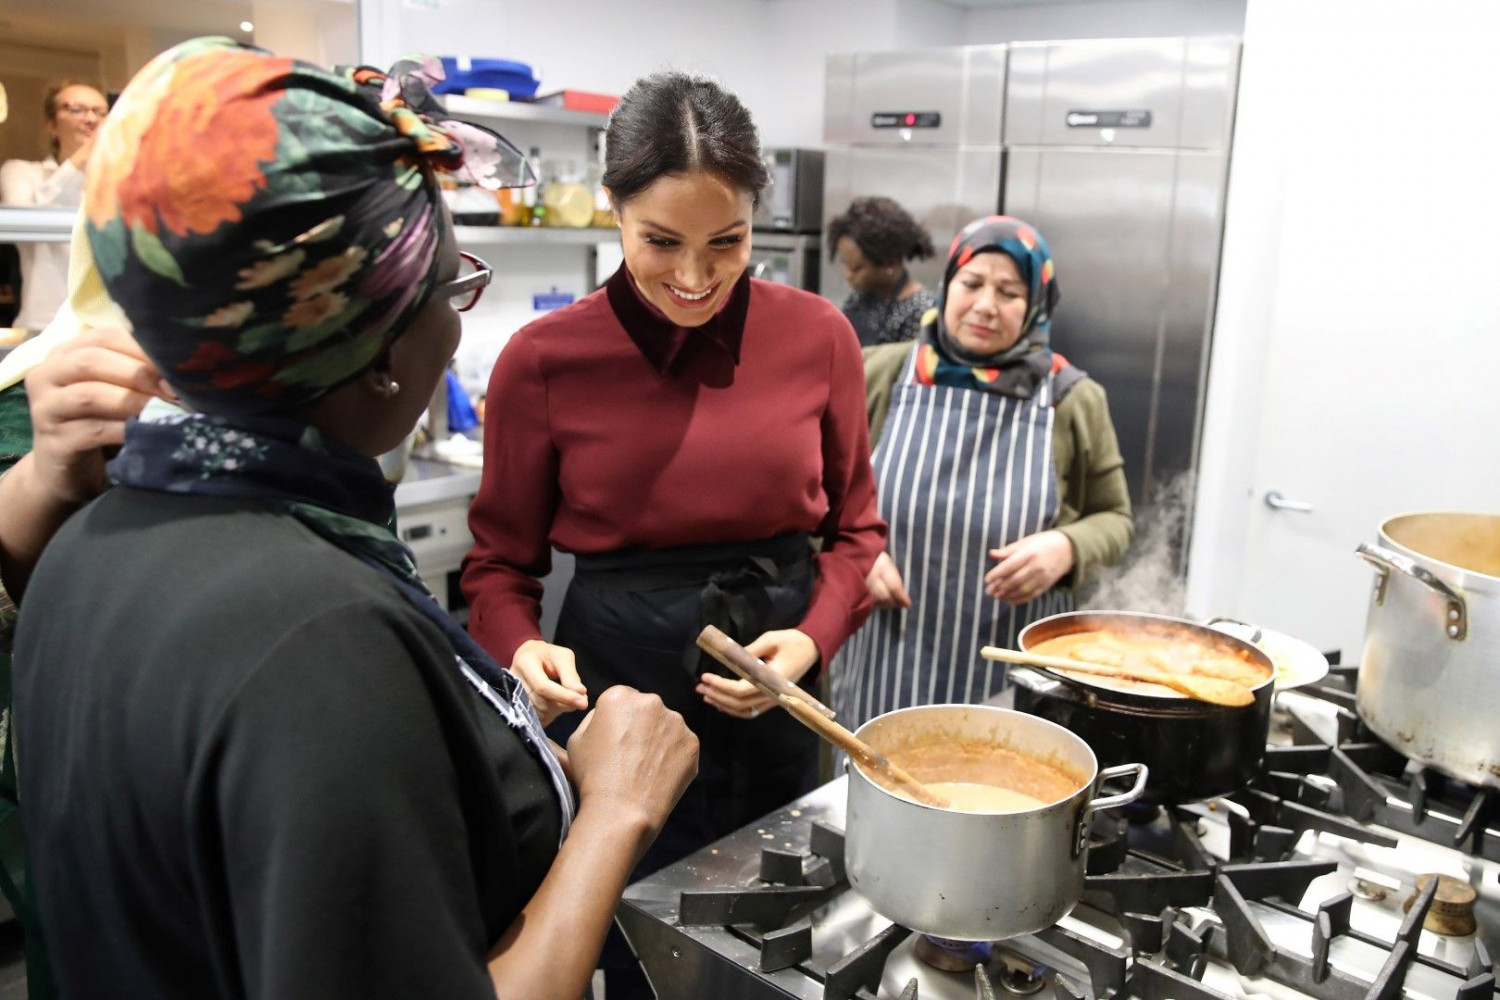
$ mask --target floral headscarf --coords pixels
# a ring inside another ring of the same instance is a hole
[[[1012,217],[997,215],[972,221],[956,236],[948,255],[935,315],[926,322],[918,351],[916,379],[919,383],[957,386],[1030,399],[1043,378],[1052,371],[1054,359],[1050,343],[1050,323],[1059,295],[1051,253],[1043,237],[1031,225]],[[1014,261],[1028,289],[1026,315],[1018,342],[999,354],[981,357],[964,350],[947,330],[943,319],[948,289],[957,272],[977,254],[986,252],[1003,252]]]
[[[218,37],[182,43],[155,58],[131,81],[98,135],[85,192],[87,235],[106,288],[132,324],[134,336],[189,406],[218,413],[288,412],[350,379],[372,364],[426,302],[438,266],[440,195],[433,171],[452,172],[489,189],[529,182],[524,158],[502,137],[447,117],[427,86],[443,77],[437,61],[402,61],[388,75],[369,68],[333,72]]]

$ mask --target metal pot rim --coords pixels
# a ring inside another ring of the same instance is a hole
[[[1271,686],[1274,691],[1275,665],[1264,651],[1239,637],[1192,620],[1158,613],[1108,610],[1074,610],[1038,619],[1025,626],[1017,636],[1017,644],[1024,650],[1027,645],[1027,635],[1047,623],[1062,619],[1075,619],[1091,615],[1099,615],[1159,622],[1183,627],[1189,630],[1209,633],[1216,639],[1227,640],[1229,644],[1249,653],[1266,667],[1268,675],[1262,682],[1249,689],[1254,693]],[[1179,693],[1161,693],[1139,690],[1128,691],[1091,682],[1085,678],[1069,676],[1046,668],[1031,667],[1047,676],[1096,694],[1100,701],[1113,702],[1115,696],[1142,698],[1165,705],[1195,705],[1218,712],[1239,712],[1253,709],[1250,705],[1232,708],[1199,703]]]
[[[1456,510],[1416,510],[1389,516],[1380,521],[1378,532],[1380,544],[1412,559],[1443,576],[1447,582],[1481,593],[1500,593],[1500,576],[1491,575],[1476,569],[1448,562],[1399,542],[1391,535],[1389,529],[1398,522],[1411,518],[1459,516],[1493,519],[1500,526],[1500,514],[1488,511]]]
[[[960,709],[1023,719],[1024,724],[1050,730],[1075,743],[1086,755],[1090,765],[1087,777],[1082,785],[1063,799],[1028,809],[1004,813],[970,813],[963,810],[934,806],[911,799],[890,790],[868,776],[854,760],[849,761],[850,768],[867,784],[880,793],[903,804],[946,815],[956,814],[980,817],[1029,815],[1063,806],[1081,795],[1087,795],[1097,781],[1101,768],[1093,749],[1077,734],[1050,720],[1015,710],[991,705],[956,703],[941,703],[930,705],[910,706],[882,714],[868,720],[855,731],[855,735],[861,737],[868,727],[880,721],[911,713],[925,713],[935,709]]]

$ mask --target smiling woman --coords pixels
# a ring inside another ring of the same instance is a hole
[[[104,95],[93,85],[66,79],[47,88],[43,102],[44,125],[47,132],[50,155],[44,161],[11,160],[0,166],[0,205],[75,209],[82,199],[84,171],[92,155],[95,133],[108,115],[109,106]],[[52,319],[66,296],[69,244],[23,243],[19,246],[22,276],[22,303],[13,325],[33,331],[41,331]]]
[[[612,686],[625,684],[655,693],[683,716],[701,741],[700,773],[634,877],[654,871],[809,790],[816,781],[816,738],[750,686],[701,662],[693,641],[705,624],[716,624],[792,681],[808,682],[870,611],[863,580],[883,545],[884,525],[875,514],[858,342],[848,322],[825,299],[748,276],[752,209],[767,180],[752,119],[737,99],[709,80],[667,73],[637,82],[610,118],[604,179],[621,229],[625,263],[602,290],[517,332],[496,363],[490,386],[483,482],[469,517],[476,543],[462,575],[475,638],[522,678],[544,716],[581,709]],[[553,545],[578,557],[553,644],[538,629],[538,599]],[[604,955],[611,1000],[651,995],[621,937]],[[556,738],[573,731],[578,716],[563,716],[551,729]]]
[[[642,297],[675,323],[684,327],[699,326],[722,306],[747,265],[750,251],[750,221],[754,206],[751,194],[715,174],[699,171],[690,174],[664,177],[618,209],[626,267],[634,277]]]

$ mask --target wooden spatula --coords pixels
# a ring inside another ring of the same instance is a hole
[[[707,626],[696,640],[698,646],[780,705],[806,726],[846,753],[882,784],[927,805],[947,807],[949,801],[933,793],[914,777],[842,726],[812,707],[817,706],[832,715],[821,703],[781,677],[715,626]],[[803,697],[788,693],[762,678],[772,674],[780,684],[793,688]]]
[[[1199,675],[1187,675],[1145,668],[1101,665],[1070,659],[988,646],[982,648],[981,655],[987,659],[1040,667],[1067,672],[1081,673],[1153,683],[1170,688],[1197,700],[1230,707],[1241,707],[1253,703],[1254,696],[1251,690],[1236,682]]]

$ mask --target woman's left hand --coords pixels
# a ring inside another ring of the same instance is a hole
[[[1071,541],[1060,531],[1049,530],[1024,537],[1000,549],[989,551],[997,563],[984,577],[985,592],[989,597],[1015,605],[1025,603],[1044,593],[1074,567],[1075,556]]]
[[[795,684],[812,668],[819,658],[817,644],[805,633],[796,629],[767,631],[745,647],[750,654],[764,660],[767,665]],[[746,719],[752,719],[778,702],[762,694],[751,682],[704,672],[696,689],[710,706],[726,714]]]

